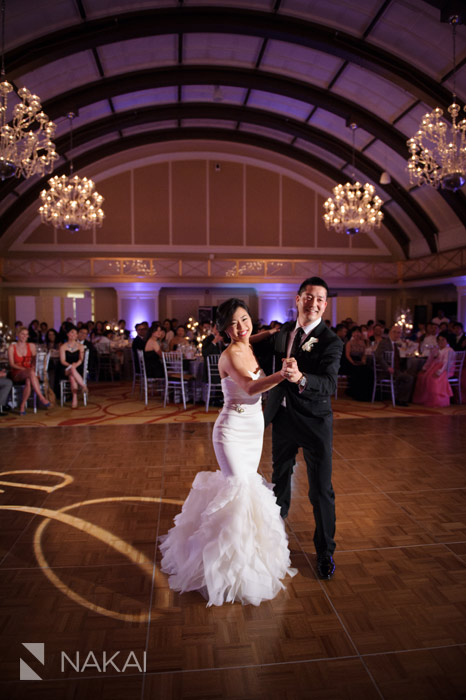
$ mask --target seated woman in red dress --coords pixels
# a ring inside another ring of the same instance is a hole
[[[448,382],[448,370],[450,355],[455,352],[449,347],[446,332],[441,332],[437,337],[438,348],[432,348],[430,355],[424,366],[418,373],[413,398],[413,403],[420,404],[431,407],[444,407],[450,405],[450,398],[453,394],[450,384]]]
[[[20,327],[17,336],[17,342],[10,345],[8,349],[8,355],[11,374],[14,383],[24,383],[24,387],[20,407],[20,414],[25,415],[27,401],[31,393],[31,387],[35,392],[41,403],[47,408],[51,405],[41,391],[39,380],[35,372],[34,365],[35,367],[36,350],[35,345],[27,342],[29,332],[26,327]]]

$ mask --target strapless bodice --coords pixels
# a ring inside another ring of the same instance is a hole
[[[257,394],[253,396],[248,395],[230,376],[221,379],[222,390],[224,397],[224,406],[229,407],[236,405],[243,405],[252,406],[261,403],[261,394]],[[262,370],[259,369],[256,373],[249,371],[250,376],[254,380],[259,379],[262,375]]]

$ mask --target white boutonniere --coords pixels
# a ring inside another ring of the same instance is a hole
[[[312,346],[316,343],[318,342],[318,338],[314,337],[310,337],[306,342],[302,344],[301,349],[302,350],[308,352],[312,351]]]

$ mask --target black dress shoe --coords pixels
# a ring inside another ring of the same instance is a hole
[[[335,564],[332,556],[328,555],[318,556],[317,561],[317,569],[318,577],[324,580],[328,580],[332,578],[335,572]]]

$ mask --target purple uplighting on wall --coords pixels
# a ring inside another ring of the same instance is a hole
[[[135,337],[135,324],[147,321],[150,325],[154,320],[158,320],[156,304],[156,295],[153,297],[140,297],[136,293],[130,297],[122,299],[120,309],[121,315],[126,321],[126,328],[131,331],[131,336]]]

